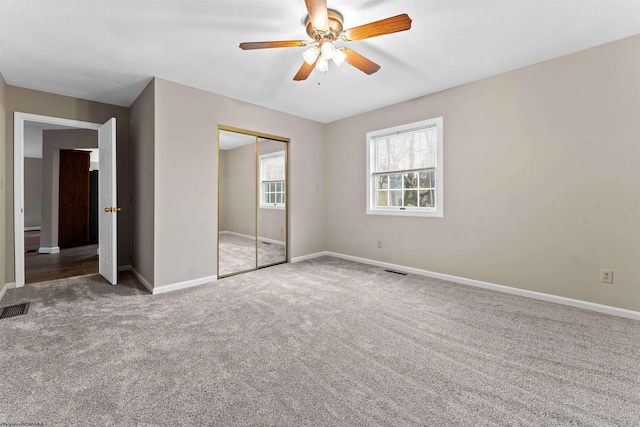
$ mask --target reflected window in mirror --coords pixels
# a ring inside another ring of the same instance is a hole
[[[286,200],[285,163],[285,151],[279,151],[273,153],[265,154],[259,156],[260,196],[260,208],[284,209]]]

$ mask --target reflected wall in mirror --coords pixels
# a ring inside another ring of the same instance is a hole
[[[218,171],[219,193],[218,278],[285,262],[287,258],[287,154],[288,140],[246,131],[219,126],[219,167]]]

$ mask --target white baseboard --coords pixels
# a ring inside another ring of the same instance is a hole
[[[210,276],[183,282],[182,282],[156,287],[154,287],[152,293],[155,295],[196,286],[211,283],[217,281],[217,276]]]
[[[52,254],[59,253],[60,251],[60,247],[41,247],[38,249],[38,253],[47,254]]]
[[[8,282],[10,283],[5,283],[4,285],[0,287],[0,300],[2,300],[8,289],[11,289],[16,288],[16,283],[14,282]]]
[[[252,236],[239,233],[230,231],[221,231],[220,234],[225,234],[234,235],[243,238],[256,241],[255,240],[255,236]],[[284,242],[268,238],[258,236],[258,241],[263,242],[284,246],[285,244]]]
[[[131,271],[132,269],[131,265],[127,265],[123,266],[118,266],[118,272]]]
[[[286,245],[285,244],[284,242],[272,239],[261,237],[259,236],[258,238],[259,242],[269,243],[272,244],[282,246]]]
[[[230,231],[221,231],[220,234],[234,235],[235,236],[251,240],[255,240],[255,236],[248,235],[236,232]]]
[[[151,294],[155,295],[173,291],[201,285],[211,283],[217,281],[217,276],[206,277],[189,281],[181,282],[163,286],[155,287],[147,280],[134,268],[130,266],[130,270],[135,277],[140,281]]]
[[[469,286],[477,287],[535,299],[598,312],[640,321],[640,312],[569,298],[528,290],[490,283],[472,279],[435,272],[394,264],[326,251],[294,258],[293,257],[292,262],[299,262],[316,258],[323,256],[330,256],[402,272],[430,277]]]
[[[24,227],[24,231],[40,231],[41,229],[41,227],[39,226],[32,226],[30,227]]]
[[[141,282],[150,293],[153,294],[153,287],[136,269],[130,266],[130,270],[136,279]]]
[[[324,256],[332,256],[330,252],[324,251],[325,252],[320,252],[307,255],[291,258],[291,263],[295,263],[313,259],[316,258]]]

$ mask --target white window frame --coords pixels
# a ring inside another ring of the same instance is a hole
[[[366,135],[366,190],[367,194],[366,201],[366,215],[381,215],[444,218],[444,175],[443,126],[443,117],[438,117],[430,119],[393,127],[369,132]],[[428,208],[424,207],[381,207],[375,206],[375,193],[376,189],[375,185],[374,164],[375,160],[374,139],[389,135],[414,131],[434,126],[437,128],[437,143],[436,148],[437,152],[436,167],[436,184],[435,188],[436,194],[436,206]]]
[[[284,150],[265,154],[259,156],[259,209],[275,209],[284,210],[286,205],[287,194],[286,175],[286,154]],[[282,180],[284,187],[283,193],[284,197],[284,201],[282,203],[274,204],[268,204],[264,203],[264,183],[269,181],[263,181],[262,167],[263,163],[263,159],[275,157],[279,157],[280,156],[285,159],[285,168],[284,175],[285,179]]]

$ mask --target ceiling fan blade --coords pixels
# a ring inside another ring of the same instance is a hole
[[[307,41],[299,40],[290,40],[288,41],[277,41],[255,42],[246,42],[240,43],[240,48],[244,50],[271,48],[299,47],[307,45],[309,43]]]
[[[380,69],[379,65],[350,49],[346,48],[341,49],[346,55],[346,61],[351,65],[369,75],[370,75],[376,72]]]
[[[411,28],[412,19],[406,14],[403,14],[373,22],[346,30],[344,34],[347,40],[350,41],[360,40],[387,34],[408,30]]]
[[[317,60],[312,64],[310,65],[306,62],[305,61],[295,76],[293,80],[298,81],[302,81],[307,79],[314,68],[316,64]]]
[[[326,31],[329,29],[328,12],[326,0],[305,0],[306,5],[311,23],[314,28],[321,31]]]

